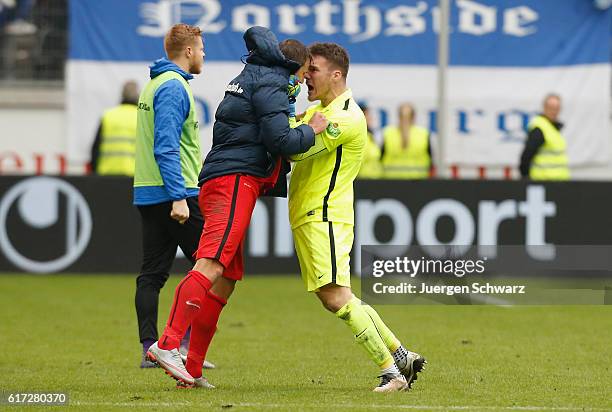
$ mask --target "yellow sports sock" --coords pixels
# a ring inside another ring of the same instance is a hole
[[[361,303],[362,307],[372,320],[375,325],[377,330],[386,346],[391,353],[395,352],[401,345],[401,343],[392,332],[386,325],[382,320],[376,311],[370,306],[362,302]]]
[[[344,320],[354,333],[356,341],[364,348],[370,357],[377,365],[383,369],[388,368],[395,364],[392,356],[379,333],[373,320],[364,309],[359,300],[353,297],[350,301],[341,308],[336,314],[340,318]]]

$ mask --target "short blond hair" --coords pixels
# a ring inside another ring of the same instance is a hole
[[[183,50],[188,46],[193,45],[196,39],[201,36],[202,32],[199,27],[181,23],[175,25],[169,30],[164,39],[164,48],[168,58],[172,59],[178,57]]]

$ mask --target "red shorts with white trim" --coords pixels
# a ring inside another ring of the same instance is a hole
[[[235,280],[241,280],[244,272],[243,257],[243,246],[245,237],[257,199],[262,192],[269,187],[268,179],[259,178],[254,176],[239,174],[232,174],[211,179],[205,182],[200,189],[199,196],[199,204],[204,220],[204,226],[197,251],[195,255],[196,259],[205,258],[214,259],[220,262],[225,269],[223,276]]]

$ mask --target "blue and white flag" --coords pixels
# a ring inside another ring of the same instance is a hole
[[[241,58],[246,52],[242,36],[247,27],[258,25],[270,27],[280,39],[296,38],[307,44],[316,41],[338,42],[349,51],[351,61],[348,82],[357,100],[367,100],[379,128],[396,121],[397,105],[402,102],[412,102],[417,108],[417,122],[435,131],[438,15],[437,0],[333,0],[288,2],[281,0],[236,1],[232,0],[72,0],[70,4],[70,52],[67,73],[69,132],[69,159],[76,161],[85,161],[103,109],[118,103],[122,82],[135,78],[142,86],[148,81],[148,64],[163,55],[163,36],[174,23],[182,22],[197,25],[203,29],[206,55],[204,71],[191,82],[201,118],[203,147],[210,147],[214,113],[228,83],[242,68]],[[610,101],[612,8],[602,10],[591,0],[456,0],[452,2],[449,74],[450,134],[445,152],[447,164],[467,165],[514,166],[518,163],[529,118],[540,110],[542,98],[549,92],[560,94],[563,100],[562,118],[572,166],[608,162],[610,153]],[[309,104],[302,95],[298,105],[303,109]]]

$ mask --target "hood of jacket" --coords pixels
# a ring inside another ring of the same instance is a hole
[[[173,62],[165,58],[160,58],[153,63],[150,67],[150,75],[151,79],[152,79],[167,71],[174,71],[178,73],[187,80],[193,79],[193,75],[186,72]]]
[[[266,66],[280,66],[288,69],[290,73],[294,73],[300,68],[300,64],[292,60],[285,58],[279,47],[279,43],[274,33],[265,27],[257,26],[253,26],[246,31],[243,36],[247,50],[249,51],[249,55],[247,59],[247,63]]]

